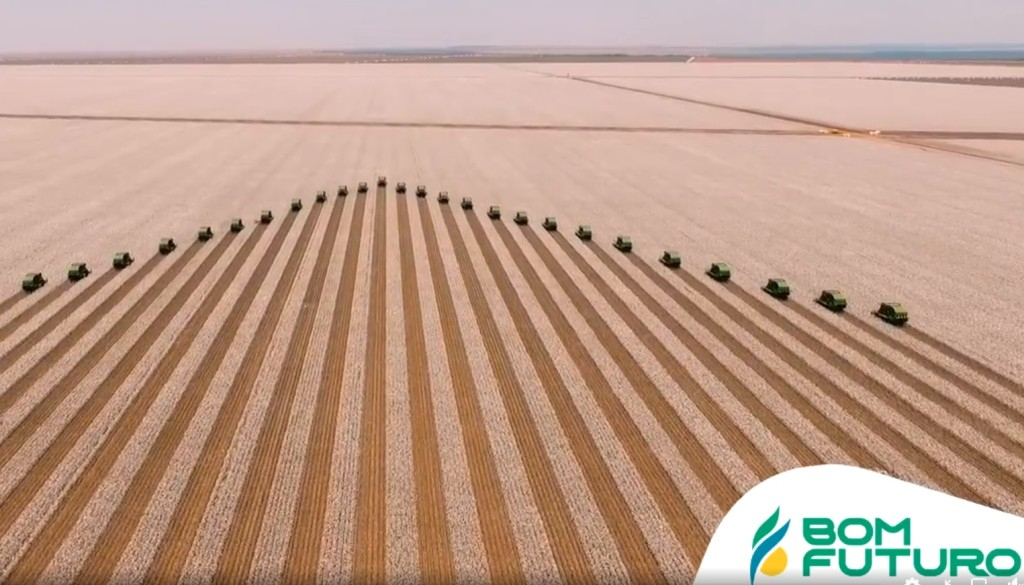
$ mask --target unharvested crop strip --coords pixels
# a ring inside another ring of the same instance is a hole
[[[367,347],[364,366],[365,376],[360,437],[360,455],[358,465],[358,490],[355,519],[353,583],[365,585],[373,585],[386,582],[387,519],[386,514],[386,444],[387,416],[386,403],[387,395],[386,282],[386,187],[378,187],[377,191],[370,278]]]
[[[636,267],[709,331],[735,355],[767,382],[776,392],[860,466],[867,468],[886,468],[880,459],[868,450],[860,446],[850,435],[824,414],[809,399],[798,392],[790,382],[773,370],[735,337],[727,332],[723,327],[693,301],[680,292],[652,268],[631,254],[630,259]],[[741,326],[747,323],[741,317],[733,317]],[[608,263],[614,262],[608,257]]]
[[[153,256],[139,271],[133,273],[80,323],[15,381],[0,398],[0,415],[5,413],[41,378],[45,375],[94,327],[112,312],[135,287],[154,269],[163,256]],[[188,249],[171,266],[116,323],[119,331],[126,331],[171,282],[190,255]],[[64,307],[24,339],[0,360],[0,372],[4,371],[55,327],[65,316]],[[104,354],[110,349],[105,340],[111,336],[109,331],[94,347],[94,351]],[[103,285],[95,281],[83,295],[96,293]]]
[[[908,400],[858,368],[846,358],[803,329],[793,323],[745,290],[731,282],[723,287],[775,325],[788,332],[806,347],[904,417],[912,425],[979,469],[993,481],[1018,498],[1024,497],[1024,487],[1019,479],[991,458],[953,433],[938,420],[930,420],[929,416]],[[975,428],[989,439],[1012,453],[1021,453],[1024,446],[993,426],[991,422],[962,407],[924,382],[902,369],[893,362],[859,341],[852,338],[847,340],[855,350],[860,351],[872,362],[888,372],[901,382],[912,388],[921,396],[933,402],[952,416]],[[829,380],[830,389],[839,392],[838,387]]]
[[[319,205],[308,216],[256,329],[256,333],[248,348],[203,446],[146,575],[145,582],[160,583],[175,583],[179,580],[229,451],[239,423],[268,350],[313,231],[320,212]],[[288,213],[225,320],[185,390],[186,395],[205,395],[212,384],[255,298],[296,220],[297,213]],[[199,408],[198,401],[189,409]]]
[[[450,288],[442,261],[437,235],[425,200],[420,199],[418,204],[432,280],[443,334],[455,401],[467,457],[468,466],[491,582],[495,583],[520,584],[525,582],[519,552],[513,535],[507,502],[501,489],[501,484],[482,412]],[[538,500],[538,506],[555,506],[551,501]],[[541,461],[527,462],[527,468],[539,466]],[[519,421],[510,415],[513,425]],[[561,542],[551,546],[565,546]]]
[[[223,547],[214,579],[215,582],[244,582],[248,579],[272,489],[299,382],[304,368],[315,321],[317,316],[331,258],[336,242],[345,199],[336,199],[315,259],[311,276],[302,299],[302,303],[267,410],[266,417],[257,439],[255,448]],[[325,205],[315,204],[313,215],[319,214]]]
[[[154,381],[162,383],[170,373],[159,368],[153,372],[131,402],[112,431],[96,450],[62,498],[56,509],[33,539],[33,543],[13,567],[8,578],[13,582],[32,582],[38,579],[80,517],[83,511],[116,462],[122,450],[142,420],[148,407],[157,397],[159,386],[154,387]],[[11,494],[8,501],[16,502],[16,514],[28,505],[35,493],[75,445],[118,390],[169,323],[196,289],[214,263],[209,258],[222,256],[230,241],[225,238],[177,292],[171,301],[120,360],[82,406]],[[75,389],[102,356],[88,356],[80,361],[55,393],[66,395]],[[124,332],[112,332],[108,350]],[[201,245],[197,242],[188,249],[194,253]],[[34,417],[37,427],[45,418]],[[47,407],[51,411],[57,406],[55,402]],[[173,348],[167,355],[174,354]]]
[[[698,566],[708,543],[709,537],[666,469],[656,456],[637,425],[571,324],[533,268],[504,223],[496,222],[496,231],[533,292],[571,358],[583,377],[586,385],[625,450],[681,547],[685,550],[692,567]],[[598,340],[617,364],[629,383],[642,398],[661,393],[607,324],[567,276],[548,251],[531,232],[536,250],[577,309],[593,330]],[[616,537],[618,547],[625,558],[632,558],[638,570],[643,566],[636,562],[644,559],[636,554],[650,551],[628,551],[632,541],[643,537],[638,524],[624,523],[618,515],[626,504],[623,500],[604,509],[614,537],[621,531],[621,537]],[[708,456],[692,434],[680,453],[688,463],[699,465],[695,456]],[[734,489],[730,481],[719,471],[719,476],[708,488],[710,492]],[[591,487],[596,491],[602,490],[600,479],[604,472],[600,471],[590,477]],[[469,219],[475,233],[483,235],[479,220],[474,216]],[[651,578],[653,573],[649,572],[644,578]],[[701,467],[696,467],[694,472],[703,471]],[[540,357],[551,358],[539,352]],[[712,495],[715,500],[722,496]],[[491,260],[498,261],[496,255]]]
[[[71,289],[72,285],[71,281],[64,281],[51,290],[41,295],[43,297],[35,303],[29,306],[25,311],[15,316],[12,320],[0,327],[0,344],[14,333],[20,327],[42,312],[58,298]],[[73,300],[68,303],[72,306],[72,310],[80,306],[82,301]],[[104,275],[107,278],[99,279],[105,282],[109,281],[111,276],[109,272]],[[94,291],[97,287],[89,287]]]
[[[568,440],[571,450],[579,463],[585,479],[613,539],[630,578],[639,583],[662,583],[665,578],[650,547],[574,402],[549,353],[475,214],[470,211],[466,218],[518,332]],[[608,414],[605,394],[611,391],[595,363],[591,372],[585,366],[580,369],[609,422],[629,454],[634,455],[634,443],[620,433],[622,424],[634,424],[628,414],[618,421]],[[517,246],[512,254],[570,354],[585,350],[567,343],[567,333],[572,333],[571,327],[547,306],[551,301],[542,285],[538,291],[536,274],[517,258]],[[646,472],[654,472],[656,466],[647,466],[633,458],[643,478]],[[450,211],[446,211],[446,221],[450,218]],[[692,526],[699,527],[695,519]]]
[[[726,439],[735,452],[749,465],[757,477],[765,479],[778,471],[739,428],[733,420],[699,384],[654,334],[569,243],[561,234],[556,232],[552,238],[562,249],[657,360],[683,392],[691,398],[703,415]],[[652,414],[707,488],[723,511],[728,511],[741,495],[669,402],[657,389],[653,387],[637,391]],[[532,230],[523,230],[529,242],[560,281],[569,297],[583,299],[581,290],[573,284],[565,270],[557,264]],[[603,322],[597,311],[587,302],[583,316],[589,323]],[[605,336],[612,332],[601,327]]]
[[[177,426],[176,415],[191,397],[184,393],[175,407],[175,411],[164,425],[153,446],[145,458],[97,542],[102,544],[92,549],[74,581],[81,583],[107,582],[125,547],[131,538],[155,488],[160,481],[166,463],[159,458],[167,448],[173,453],[174,446],[169,446],[165,435]],[[156,366],[152,369],[134,398],[117,423],[115,433],[133,433],[198,336],[208,319],[267,230],[264,225],[257,225],[221,276],[216,280],[208,294],[188,320]],[[231,237],[223,239],[167,308],[179,310],[206,273],[214,266],[232,241]],[[96,394],[112,394],[123,381],[127,373],[110,376]],[[138,360],[149,347],[130,351],[124,361],[130,364]],[[152,343],[148,330],[140,340],[147,339]],[[109,458],[100,464],[106,464],[114,459]],[[123,367],[120,363],[114,373]],[[90,493],[84,500],[92,499]]]
[[[911,337],[929,346],[949,358],[959,362],[986,378],[1020,394],[1024,394],[1024,385],[999,372],[973,357],[968,355],[919,329],[912,327],[905,327],[906,333]]]
[[[674,317],[631,276],[594,242],[584,243],[604,265],[639,298],[644,305],[660,320],[691,353],[720,380],[728,391],[762,424],[766,427],[797,460],[803,466],[821,464],[822,460],[796,433],[785,424],[776,412],[754,393],[716,356],[697,340],[695,336]],[[773,374],[765,365],[748,352],[716,322],[703,312],[688,311],[692,318],[705,327],[721,342],[756,372],[769,376]],[[795,408],[800,411],[809,405],[789,387],[775,386],[776,390],[789,402],[796,400]],[[715,425],[721,431],[727,426]],[[772,382],[774,377],[765,380]]]
[[[581,536],[566,502],[565,497],[532,416],[521,385],[516,375],[502,337],[486,299],[467,248],[450,209],[444,205],[442,213],[455,253],[456,258],[507,415],[541,516],[555,560],[563,580],[568,583],[589,583],[597,582],[585,552]],[[604,496],[599,492],[593,495],[598,499]]]
[[[455,582],[454,562],[442,483],[442,472],[427,356],[428,348],[425,340],[415,262],[416,252],[413,248],[408,210],[409,202],[407,194],[397,196],[397,210],[408,380],[411,417],[415,490],[417,501],[417,524],[419,540],[420,577],[423,583],[440,584]]]
[[[346,246],[341,281],[338,289],[316,404],[314,408],[308,448],[297,500],[299,504],[294,522],[284,569],[283,582],[288,583],[315,583],[321,553],[329,487],[332,474],[331,466],[346,368],[346,360],[359,257],[367,196],[361,194],[357,196]]]
[[[920,449],[902,434],[879,418],[876,413],[841,389],[830,379],[813,368],[806,360],[784,345],[726,301],[696,277],[682,270],[676,270],[676,276],[703,296],[717,308],[739,325],[801,375],[824,392],[852,417],[860,422],[899,452],[933,480],[941,488],[958,497],[980,502],[986,501],[977,491],[943,466],[928,453]],[[852,437],[829,420],[828,436],[848,453],[867,453],[867,449],[857,448]],[[630,254],[633,264],[663,280],[647,264]],[[667,288],[676,292],[672,296],[678,302],[685,297],[665,281]],[[878,468],[884,467],[879,463],[872,463],[869,467]]]
[[[114,367],[61,431],[50,447],[32,468],[31,474],[43,482],[78,440],[144,355],[194,290],[203,274],[196,272],[187,282]],[[131,311],[120,319],[100,343],[94,346],[55,384],[44,398],[17,424],[0,445],[0,468],[2,468],[47,420],[50,416],[81,384],[98,363],[134,323],[145,307],[137,307],[139,311]],[[214,256],[219,257],[227,246],[225,241],[204,261],[202,268],[207,270],[214,264],[208,260]],[[185,263],[199,249],[197,244],[191,247],[193,253],[182,255]]]
[[[57,310],[40,325],[28,334],[0,358],[0,373],[5,372],[17,361],[67,319],[76,310],[90,299],[117,275],[116,270],[110,270],[92,281],[82,293]],[[139,273],[148,274],[154,267],[158,257],[153,257],[143,269],[135,273],[111,295],[122,297],[129,292],[131,288],[141,280]],[[103,318],[114,304],[105,301],[101,306],[106,310],[94,309],[84,322],[90,323],[90,327]],[[70,344],[59,345],[50,350],[48,356],[59,355],[58,346],[64,350],[70,349]],[[72,337],[75,331],[87,332],[87,327],[80,329],[76,328],[68,337]],[[0,414],[6,410],[6,406],[0,406]],[[34,309],[30,308],[26,313]]]

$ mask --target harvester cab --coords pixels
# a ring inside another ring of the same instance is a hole
[[[76,282],[85,278],[92,273],[85,263],[72,263],[68,270],[68,279],[73,282]]]
[[[501,211],[499,206],[490,206],[487,212],[488,217],[493,220],[497,220],[501,218]]]
[[[713,263],[705,273],[713,279],[719,282],[728,282],[731,277],[731,269],[729,265],[725,263],[720,262],[718,263]]]
[[[296,212],[300,211],[302,208],[302,204],[301,199],[292,199],[290,209],[291,207],[291,211]]]
[[[447,191],[441,191],[438,195],[437,201],[441,204],[448,204],[449,202],[449,195]]]
[[[119,252],[114,255],[113,262],[113,268],[120,270],[126,268],[134,262],[134,258],[130,254],[129,252]]]
[[[25,292],[30,293],[43,287],[47,283],[47,279],[40,273],[28,273],[23,279],[22,284],[22,288]]]
[[[383,176],[378,176],[377,181],[377,186],[380,187],[386,187],[387,183],[387,179],[386,177],[382,175]]]
[[[847,308],[847,299],[839,290],[823,290],[819,296],[815,301],[818,304],[833,312],[841,312]]]
[[[260,223],[264,224],[268,224],[272,222],[274,218],[273,214],[271,210],[262,210],[260,218]]]
[[[590,241],[592,238],[592,228],[588,225],[580,225],[574,234],[581,240],[586,241]]]
[[[425,185],[418,185],[416,189],[416,196],[422,198],[426,197],[427,193],[427,190]]]
[[[243,219],[237,218],[232,220],[230,227],[230,231],[233,233],[237,233],[241,232],[244,228],[244,224]],[[262,216],[261,219],[262,222]]]
[[[326,202],[327,198],[326,191],[322,190],[319,190],[316,194],[316,198],[315,198],[317,203],[322,203]]]
[[[557,221],[555,217],[546,217],[543,222],[542,225],[543,228],[548,231],[556,231],[558,226]]]
[[[659,259],[660,262],[667,267],[675,269],[681,267],[681,258],[678,252],[666,250]]]
[[[787,300],[791,292],[789,285],[784,279],[778,278],[771,278],[762,289],[766,293],[775,298],[782,300]]]
[[[514,222],[518,225],[528,225],[528,218],[527,213],[523,211],[518,211],[514,217]]]
[[[202,226],[198,232],[198,240],[203,242],[208,241],[212,239],[214,235],[211,226]]]
[[[909,318],[907,310],[899,303],[893,302],[882,302],[878,310],[872,312],[873,315],[890,324],[897,326],[901,326],[908,322]]]
[[[633,246],[631,240],[628,236],[617,236],[613,243],[613,246],[620,251],[624,253],[628,253],[631,252]]]
[[[464,197],[461,202],[461,208],[464,210],[473,210],[473,203],[472,198]]]
[[[368,191],[368,186],[366,182],[360,182],[357,189],[359,194],[366,194]]]
[[[396,192],[399,194],[404,194],[407,192],[407,188],[405,183],[403,182],[398,182],[396,186]]]
[[[337,192],[337,196],[342,197],[344,197],[348,195],[349,191],[347,185],[342,185],[338,187]]]
[[[177,245],[173,238],[164,238],[160,240],[159,247],[159,253],[163,255],[167,255],[174,251],[177,247]]]

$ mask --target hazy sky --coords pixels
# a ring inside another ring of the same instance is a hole
[[[1024,43],[1024,0],[432,0],[139,0],[0,0],[0,52],[70,51],[257,49],[446,46],[453,45],[658,45],[692,46],[804,44],[920,43]]]

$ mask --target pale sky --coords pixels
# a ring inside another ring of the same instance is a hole
[[[422,47],[464,45],[594,45],[743,46],[788,44],[955,43],[1009,43],[1024,45],[1024,0],[433,0],[159,0],[0,0],[0,52],[218,50],[383,47]]]

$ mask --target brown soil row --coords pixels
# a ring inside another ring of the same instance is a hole
[[[984,390],[915,349],[880,331],[870,325],[862,318],[844,313],[841,317],[869,335],[923,365],[934,374],[953,385],[958,387],[980,402],[998,411],[1002,412],[1007,410],[1021,412],[1017,407]],[[1015,390],[1019,393],[1024,390],[1020,385],[1007,379],[1009,384],[1002,384],[1011,390]],[[811,314],[805,307],[795,307],[802,314]],[[955,356],[946,355],[960,362]],[[991,370],[986,366],[981,365],[983,369]]]
[[[416,253],[413,247],[408,209],[410,204],[408,195],[398,195],[397,210],[400,254],[408,380],[412,416],[413,468],[417,498],[417,524],[419,539],[419,556],[422,582],[432,584],[451,583],[455,581],[454,561],[447,519],[442,482],[442,472],[435,419],[435,411],[431,393],[430,377],[415,263]]]
[[[434,287],[458,415],[467,456],[467,460],[487,561],[492,582],[515,584],[525,582],[522,564],[512,530],[508,507],[503,493],[474,381],[450,288],[442,262],[439,243],[426,201],[420,200],[418,206],[426,247],[427,257]],[[474,311],[480,310],[474,301]],[[513,419],[514,426],[520,419]]]
[[[387,552],[386,476],[387,470],[386,450],[387,398],[386,275],[386,187],[378,187],[376,195],[370,282],[367,346],[364,368],[365,374],[362,417],[360,429],[360,455],[358,465],[358,490],[355,520],[353,583],[369,585],[386,582]]]
[[[764,479],[778,472],[738,427],[735,422],[697,382],[654,334],[569,243],[562,234],[555,232],[551,238],[568,256],[656,359],[682,391],[694,401],[700,411],[726,438],[730,445],[760,478]],[[671,439],[723,511],[729,510],[741,495],[719,466],[665,397],[654,388],[642,389],[634,384],[638,393],[652,414]],[[579,299],[579,304],[587,303],[581,292],[549,253],[545,253],[539,239],[532,230],[524,230],[528,240],[544,261],[550,271],[558,277],[570,298]],[[580,311],[591,324],[603,322],[591,305],[586,312]],[[608,335],[609,330],[598,335]]]
[[[285,270],[261,319],[258,334],[251,343],[217,416],[212,432],[208,436],[146,574],[145,582],[177,582],[181,575],[236,431],[267,351],[284,303],[315,225],[314,214],[310,214],[287,263]],[[206,394],[225,358],[247,313],[296,220],[297,214],[288,213],[215,337],[207,353],[189,381],[185,394]]]
[[[989,366],[942,341],[914,327],[906,327],[905,331],[910,337],[927,345],[949,358],[966,366],[986,378],[1020,394],[1024,394],[1024,385],[995,370]]]
[[[687,553],[692,567],[697,567],[710,539],[669,474],[646,441],[637,425],[600,371],[599,367],[522,252],[504,223],[497,223],[497,231],[555,327],[595,398],[629,455],[679,543]],[[667,434],[673,439],[682,457],[698,475],[716,502],[723,502],[725,511],[739,498],[738,492],[693,433],[679,418],[649,376],[602,317],[529,227],[521,229],[529,243],[593,331],[597,339],[616,363],[636,393],[648,406]]]
[[[131,327],[139,315],[144,313],[148,303],[134,307],[115,324],[100,343],[91,348],[51,389],[43,399],[17,424],[0,445],[0,468],[2,468],[62,403],[77,390],[89,374],[109,351]],[[93,392],[58,437],[57,441],[66,444],[60,449],[61,455],[53,460],[56,465],[78,440],[158,337],[173,317],[181,308],[195,289],[203,273],[196,273],[181,289],[107,376],[97,390]],[[199,270],[207,270],[214,265],[209,259],[223,255],[229,241],[224,239],[204,262]],[[179,260],[183,266],[198,252],[199,246],[192,246]],[[34,468],[33,473],[47,479],[52,469],[44,472]]]
[[[249,578],[252,562],[263,523],[298,385],[305,363],[314,324],[319,308],[329,265],[336,242],[345,199],[335,201],[315,259],[311,279],[307,285],[300,310],[268,408],[268,414],[258,437],[253,459],[249,466],[245,481],[221,555],[216,578],[234,582],[243,582]],[[315,204],[308,225],[314,225],[325,204]]]
[[[873,78],[878,80],[893,81],[928,83],[971,85],[1024,88],[1024,78],[1018,77],[921,77],[919,78]]]
[[[367,196],[357,195],[345,251],[342,278],[338,291],[326,351],[326,359],[314,410],[311,434],[298,496],[299,507],[295,518],[284,568],[284,583],[314,582],[316,578],[321,552],[329,487],[332,472],[331,467],[345,373],[349,334]]]
[[[0,302],[0,317],[3,317],[7,312],[11,310],[24,300],[28,299],[28,295],[23,293],[19,292]]]
[[[633,291],[643,303],[709,371],[715,375],[738,401],[746,407],[787,449],[802,465],[813,465],[822,463],[822,459],[793,431],[782,421],[774,410],[767,405],[755,394],[716,356],[702,344],[634,279],[593,241],[585,244],[610,271]],[[768,367],[747,352],[737,352],[738,342],[726,333],[724,329],[694,305],[695,311],[687,311],[697,322],[709,329],[717,339],[728,347],[755,372],[766,371]],[[732,441],[744,442],[750,439],[736,437],[734,432],[727,431],[730,425],[715,426]],[[774,474],[764,463],[752,467],[763,479]],[[730,417],[731,426],[736,426]]]
[[[585,478],[612,536],[627,571],[637,583],[664,583],[665,578],[649,545],[586,424],[521,300],[515,290],[476,214],[471,212],[465,216],[524,345],[582,470]],[[636,460],[643,439],[631,418],[623,411],[624,419],[607,414],[613,399],[611,387],[591,358],[591,362],[579,368],[602,410],[641,472],[655,474],[660,466],[650,452],[648,461]],[[517,264],[569,352],[575,358],[581,354],[589,355],[561,313],[554,309],[554,302],[535,274],[521,257],[521,252],[506,231],[501,233],[505,246],[510,249]]]
[[[594,576],[585,552],[581,536],[573,518],[524,396],[521,383],[516,376],[506,348],[471,261],[468,250],[449,207],[443,206],[441,211],[469,297],[507,415],[539,510],[558,569],[564,581],[571,583],[594,582]],[[507,276],[498,284],[503,296],[515,297]],[[493,250],[488,260],[497,281],[498,277],[494,268]],[[549,380],[550,375],[541,374],[542,381]],[[572,438],[574,429],[566,429],[567,434]]]
[[[42,358],[8,388],[7,392],[0,396],[0,414],[5,413],[83,337],[121,302],[127,294],[155,268],[162,256],[155,256],[131,276]],[[124,315],[115,326],[123,334],[159,296],[177,273],[199,249],[192,248],[181,255],[171,266]],[[47,333],[57,321],[52,325],[48,320],[4,357],[12,357],[12,363]],[[96,345],[81,363],[89,362],[82,373],[83,377],[103,356],[114,343],[105,341]],[[54,313],[54,317],[61,316],[59,311]]]
[[[993,481],[1018,498],[1024,496],[1024,487],[1015,476],[987,455],[954,434],[944,425],[931,423],[927,414],[907,399],[858,368],[836,351],[828,347],[820,340],[771,309],[761,300],[732,283],[728,283],[724,288],[733,293],[745,303],[771,322],[793,335],[799,342],[903,416],[914,426],[979,469]],[[945,410],[948,414],[984,431],[988,437],[1012,452],[1020,452],[1020,445],[977,415],[957,405],[954,401],[905,371],[890,360],[864,346],[854,344],[854,349],[864,350],[869,358],[896,378]],[[830,396],[839,391],[838,386],[830,382]],[[974,500],[983,503],[985,499],[976,494]],[[939,462],[931,462],[932,467],[939,466]],[[686,280],[695,279],[691,274]]]
[[[60,504],[34,538],[32,544],[13,567],[7,577],[13,582],[33,582],[39,579],[100,485],[106,478],[158,394],[171,369],[153,371],[111,432],[104,440],[61,500]],[[77,412],[26,476],[30,481],[20,483],[10,497],[22,499],[26,505],[72,449],[131,373],[140,360],[191,296],[214,263],[204,262],[181,287],[171,301],[121,359]],[[47,399],[47,416],[60,402],[49,399],[58,395],[61,401],[76,388],[89,372],[132,325],[137,317],[127,319],[137,308],[141,315],[152,301],[146,302],[143,297],[77,365]],[[194,257],[202,245],[196,242],[178,259],[184,266]],[[224,253],[230,240],[224,238],[207,259]],[[163,291],[166,287],[158,282],[151,290]],[[167,270],[164,276],[174,276],[179,270]],[[173,349],[164,358],[172,360],[175,353]],[[45,418],[37,418],[36,425],[42,424]]]
[[[141,519],[142,515],[163,475],[166,464],[174,452],[178,442],[172,436],[183,434],[191,417],[179,414],[189,406],[200,402],[187,392],[179,400],[174,412],[163,427],[153,446],[133,478],[113,515],[98,540],[103,545],[94,547],[76,577],[75,582],[104,582],[108,580]],[[263,226],[258,226],[240,248],[225,271],[218,279],[159,362],[149,373],[137,395],[117,424],[132,427],[131,434],[148,412],[154,401],[181,362],[206,323],[209,317],[266,231]],[[223,238],[217,247],[178,294],[188,299],[189,291],[198,285],[227,249],[232,238]],[[102,387],[111,395],[123,381],[125,376],[112,376],[105,380]],[[168,317],[168,321],[180,308],[179,304]],[[177,295],[168,309],[177,303]],[[140,339],[147,339],[148,330]]]
[[[0,344],[13,334],[16,330],[42,312],[65,293],[72,288],[72,282],[65,280],[50,290],[43,293],[40,299],[0,328]],[[112,279],[111,271],[109,271],[96,280],[105,283]],[[75,298],[65,308],[70,306],[72,311],[84,302]],[[87,293],[97,291],[99,286],[94,285],[87,288]]]
[[[41,324],[20,341],[0,358],[0,373],[5,372],[61,323],[69,317],[78,307],[92,297],[118,274],[112,270],[97,278],[78,297],[56,311]],[[139,270],[133,273],[111,296],[121,300],[146,276],[154,269],[160,257],[153,257]],[[113,302],[106,301],[91,313],[74,331],[82,336],[115,306]],[[0,413],[5,412],[9,405],[6,401],[9,390],[0,401]],[[74,343],[62,345],[66,352]],[[49,354],[53,355],[57,351],[55,347]],[[34,310],[30,308],[26,312]],[[28,377],[28,373],[22,377]]]
[[[804,130],[725,128],[696,128],[661,126],[613,126],[591,125],[523,124],[501,124],[385,121],[270,119],[246,118],[201,118],[142,116],[87,115],[83,114],[28,114],[0,113],[0,119],[25,119],[167,123],[297,126],[349,127],[372,128],[416,128],[439,129],[496,130],[577,132],[664,133],[781,136],[819,136],[818,131]]]
[[[692,274],[679,270],[676,275],[739,325],[801,375],[827,394],[849,414],[870,429],[931,477],[941,488],[956,496],[977,501],[984,499],[961,479],[945,468],[930,455],[916,447],[910,440],[888,425],[869,408],[842,390],[831,380],[812,367],[808,362],[776,339],[769,333],[741,313]],[[870,468],[888,468],[874,454],[868,455],[850,434],[829,421],[828,428],[834,429],[829,435],[834,442],[857,460],[860,465]],[[634,257],[633,263],[639,265],[642,261]]]

